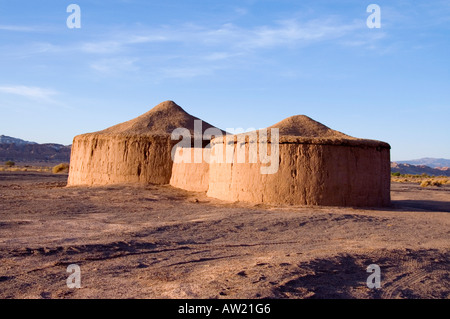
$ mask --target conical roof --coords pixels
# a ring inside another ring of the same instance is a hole
[[[116,134],[139,135],[162,135],[170,134],[177,128],[185,128],[189,130],[192,136],[194,136],[194,121],[200,119],[189,114],[173,101],[165,101],[156,106],[149,111],[138,117],[133,119],[110,127],[104,130],[97,132],[99,134]],[[202,133],[209,128],[215,128],[214,126],[202,120]],[[222,131],[223,134],[226,133]]]
[[[267,128],[270,129],[275,128],[279,128],[279,136],[296,136],[301,137],[324,138],[352,138],[352,137],[338,131],[332,129],[314,120],[307,116],[303,115],[296,115],[287,118]]]
[[[287,118],[265,129],[261,132],[260,130],[229,136],[215,138],[213,144],[224,143],[233,143],[243,138],[247,141],[260,141],[261,136],[266,141],[272,141],[272,129],[277,128],[279,135],[279,143],[285,143],[290,144],[294,143],[311,144],[323,144],[336,145],[381,147],[384,148],[390,148],[389,144],[381,141],[357,138],[353,137],[332,129],[304,115],[296,115]],[[260,135],[266,130],[267,135]]]

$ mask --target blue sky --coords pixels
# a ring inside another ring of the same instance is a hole
[[[191,1],[98,0],[84,1],[31,1],[0,1],[0,133],[41,143],[50,142],[71,144],[74,135],[96,131],[138,116],[162,101],[174,100],[188,112],[221,128],[261,128],[269,126],[291,115],[304,114],[332,128],[357,137],[381,140],[391,144],[391,160],[431,157],[450,158],[450,2],[438,0],[426,1],[293,1],[289,0]],[[69,15],[65,10],[72,2],[81,8],[81,29],[69,29],[65,23]],[[368,29],[366,8],[371,2],[381,7],[381,28]]]

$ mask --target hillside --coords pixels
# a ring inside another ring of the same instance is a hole
[[[36,144],[38,143],[23,140],[21,139],[3,135],[0,135],[0,144],[10,144],[23,145],[32,144]]]
[[[450,159],[438,158],[423,158],[421,159],[409,160],[401,161],[397,161],[395,162],[401,164],[420,165],[424,165],[432,168],[445,167],[450,167]]]
[[[67,146],[58,144],[41,144],[26,141],[12,137],[1,135],[0,138],[0,162],[11,160],[15,162],[43,162],[54,163],[69,162],[71,150],[71,146]]]
[[[394,173],[398,172],[402,174],[408,174],[419,175],[426,174],[432,176],[450,176],[450,169],[449,167],[439,168],[434,168],[424,165],[418,165],[404,164],[396,162],[392,162],[394,163],[391,163],[391,172]]]

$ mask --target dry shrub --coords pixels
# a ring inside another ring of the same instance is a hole
[[[67,173],[69,170],[69,164],[67,163],[62,163],[57,165],[52,168],[52,172],[55,174],[60,173]]]
[[[422,187],[435,186],[439,186],[443,185],[442,181],[440,180],[425,180],[421,182],[420,186]]]
[[[440,186],[443,184],[439,181],[437,180],[433,180],[435,181],[432,181],[431,185],[434,186]]]
[[[15,162],[8,160],[10,161],[5,162],[5,165],[9,167],[11,167],[15,165]]]
[[[431,185],[431,180],[425,180],[421,182],[420,186],[423,187],[427,187]]]

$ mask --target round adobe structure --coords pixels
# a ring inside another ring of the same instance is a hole
[[[250,136],[243,141],[238,135],[233,138],[217,138],[212,140],[212,153],[218,155],[220,160],[211,161],[209,169],[209,186],[207,195],[222,200],[272,204],[341,206],[377,207],[388,206],[390,202],[390,145],[384,142],[355,138],[333,130],[305,116],[292,116],[268,128],[279,129],[278,148],[271,148],[270,129],[268,139],[261,140],[259,135]],[[272,173],[262,173],[262,168],[267,167],[260,159],[261,146],[267,143],[263,153],[266,149],[278,152],[272,161],[277,160],[278,168]],[[225,161],[226,148],[231,151],[233,161]],[[245,162],[237,160],[239,150],[245,152]],[[256,155],[249,156],[256,143],[258,145]]]
[[[188,135],[191,141],[195,139],[202,139],[205,131],[210,128],[218,129],[207,123],[185,112],[182,108],[172,101],[164,101],[146,113],[132,120],[119,124],[98,132],[79,135],[74,138],[72,147],[68,182],[68,186],[83,185],[101,185],[127,183],[158,184],[169,184],[171,178],[173,162],[172,157],[172,150],[180,140],[173,140],[171,134],[176,128],[182,128],[189,131]],[[201,121],[200,136],[196,136],[195,121]]]

